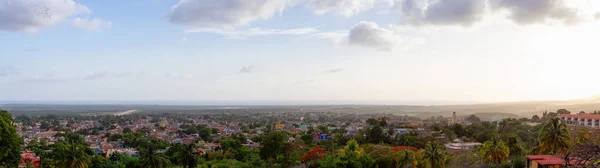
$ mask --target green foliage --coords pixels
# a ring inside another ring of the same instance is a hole
[[[499,164],[508,159],[509,153],[510,155],[510,150],[508,146],[502,141],[500,139],[498,135],[494,135],[491,140],[488,141],[483,144],[480,149],[481,154],[484,162]]]
[[[570,114],[571,112],[565,109],[558,109],[556,112],[556,113],[561,114]]]
[[[471,123],[480,123],[481,121],[481,119],[473,114],[469,116],[466,120],[470,122]]]
[[[21,160],[20,153],[20,145],[22,141],[17,133],[17,131],[12,115],[5,110],[0,109],[0,166],[9,167],[16,167]]]
[[[276,132],[271,132],[264,135],[263,135],[261,143],[262,146],[260,150],[260,154],[261,158],[267,160],[270,158],[274,159],[275,158],[280,154],[284,153],[285,144],[288,139],[288,137],[287,133],[278,131],[274,131]]]
[[[442,144],[434,142],[428,142],[425,146],[423,151],[423,159],[428,162],[431,168],[442,168],[446,164],[447,158],[448,160],[447,155],[445,151],[445,147]]]
[[[52,151],[52,159],[56,161],[56,168],[87,168],[91,163],[91,159],[94,152],[85,141],[85,139],[80,135],[75,134],[71,133],[68,133],[64,135],[65,141],[60,141],[50,146],[50,148]]]
[[[563,123],[559,118],[553,118],[545,125],[540,134],[538,139],[540,146],[540,153],[547,153],[556,154],[560,152],[564,152],[568,150],[570,145],[569,144],[572,140],[570,136],[569,130],[565,123]]]
[[[301,137],[301,140],[307,145],[312,145],[314,142],[314,138],[312,134],[306,133],[305,135],[304,133]]]
[[[411,146],[419,148],[423,148],[426,142],[425,141],[417,132],[413,131],[410,132],[405,134],[400,134],[396,135],[395,139],[393,144],[397,146]]]

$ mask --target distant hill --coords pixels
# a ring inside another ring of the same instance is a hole
[[[432,116],[451,116],[454,111],[460,116],[467,116],[471,114],[476,114],[483,120],[494,120],[500,118],[512,117],[516,118],[523,117],[530,117],[534,115],[540,115],[545,111],[553,112],[562,108],[566,109],[574,113],[578,113],[579,111],[592,112],[596,110],[600,111],[600,98],[595,97],[588,99],[569,100],[559,101],[540,101],[518,102],[494,103],[462,105],[433,105],[429,106],[419,105],[315,105],[233,105],[229,106],[207,105],[102,105],[98,104],[86,105],[79,105],[25,104],[0,104],[0,108],[6,109],[13,113],[40,114],[57,113],[70,114],[124,111],[134,109],[146,112],[187,112],[191,113],[208,110],[217,110],[225,112],[258,112],[262,111],[271,112],[330,112],[353,113],[382,113],[417,116],[424,118]]]
[[[505,118],[520,118],[520,116],[515,114],[507,113],[474,113],[473,115],[477,116],[478,117],[483,121],[497,121],[501,120]],[[459,116],[465,118],[471,115],[462,115],[464,116]]]

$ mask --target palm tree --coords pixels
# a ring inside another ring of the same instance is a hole
[[[492,162],[496,164],[500,164],[502,161],[507,160],[510,153],[510,149],[509,148],[504,142],[500,140],[498,135],[494,135],[491,139],[487,141],[481,146],[480,151],[483,157],[483,161],[486,162]]]
[[[557,153],[566,151],[569,147],[569,143],[571,140],[570,134],[567,125],[558,118],[552,118],[549,122],[541,131],[540,135],[539,135],[538,139],[540,146],[540,152],[545,153],[557,154]]]
[[[168,160],[161,155],[156,153],[156,149],[150,145],[149,146],[140,150],[141,154],[140,155],[142,162],[142,167],[145,168],[160,168],[165,167],[168,162]]]
[[[445,152],[445,147],[441,144],[432,142],[428,142],[425,146],[424,148],[423,155],[423,159],[426,160],[430,164],[431,168],[441,168],[445,167],[445,164],[447,160],[446,158],[447,156]]]
[[[195,168],[197,167],[199,154],[196,150],[195,145],[193,144],[188,144],[190,145],[185,145],[185,146],[184,150],[180,151],[179,150],[176,154],[176,157],[180,160],[177,160],[185,166],[183,167],[191,168]]]
[[[412,166],[412,167],[416,166],[418,161],[415,155],[415,153],[409,150],[402,150],[398,152],[399,156],[398,161],[397,168],[402,168]]]
[[[85,147],[80,144],[70,144],[58,147],[63,149],[58,149],[57,167],[60,168],[88,168],[88,166],[91,162],[91,158],[85,150]]]

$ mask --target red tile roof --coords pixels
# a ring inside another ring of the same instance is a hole
[[[565,160],[557,156],[551,155],[526,155],[526,157],[528,160],[532,160],[538,163],[538,164],[546,166],[551,165],[565,165]],[[571,158],[569,162],[572,165],[578,164],[579,160],[576,158]],[[582,164],[586,164],[587,162],[583,161],[585,162],[579,163]]]
[[[559,116],[564,117],[578,118],[593,119],[600,119],[600,114],[562,114]]]

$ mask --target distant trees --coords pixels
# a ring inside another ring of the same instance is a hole
[[[388,138],[385,133],[383,129],[383,128],[387,126],[387,122],[385,118],[383,117],[379,119],[371,118],[367,119],[366,122],[370,126],[367,128],[366,134],[366,138],[367,142],[373,143],[388,142],[389,142]]]
[[[469,116],[466,120],[470,122],[471,123],[477,123],[481,122],[481,119],[473,114]]]
[[[553,118],[545,125],[540,134],[538,138],[539,143],[540,147],[540,152],[545,153],[558,154],[556,153],[564,152],[568,150],[571,139],[569,131],[567,125],[557,118]]]
[[[570,114],[571,112],[565,109],[558,109],[556,112],[556,113],[561,114]]]
[[[537,115],[533,115],[531,119],[531,121],[536,122],[538,122],[542,119]]]
[[[20,149],[21,140],[17,132],[16,126],[14,125],[14,121],[12,115],[5,110],[0,109],[0,167],[17,167],[21,160]]]

